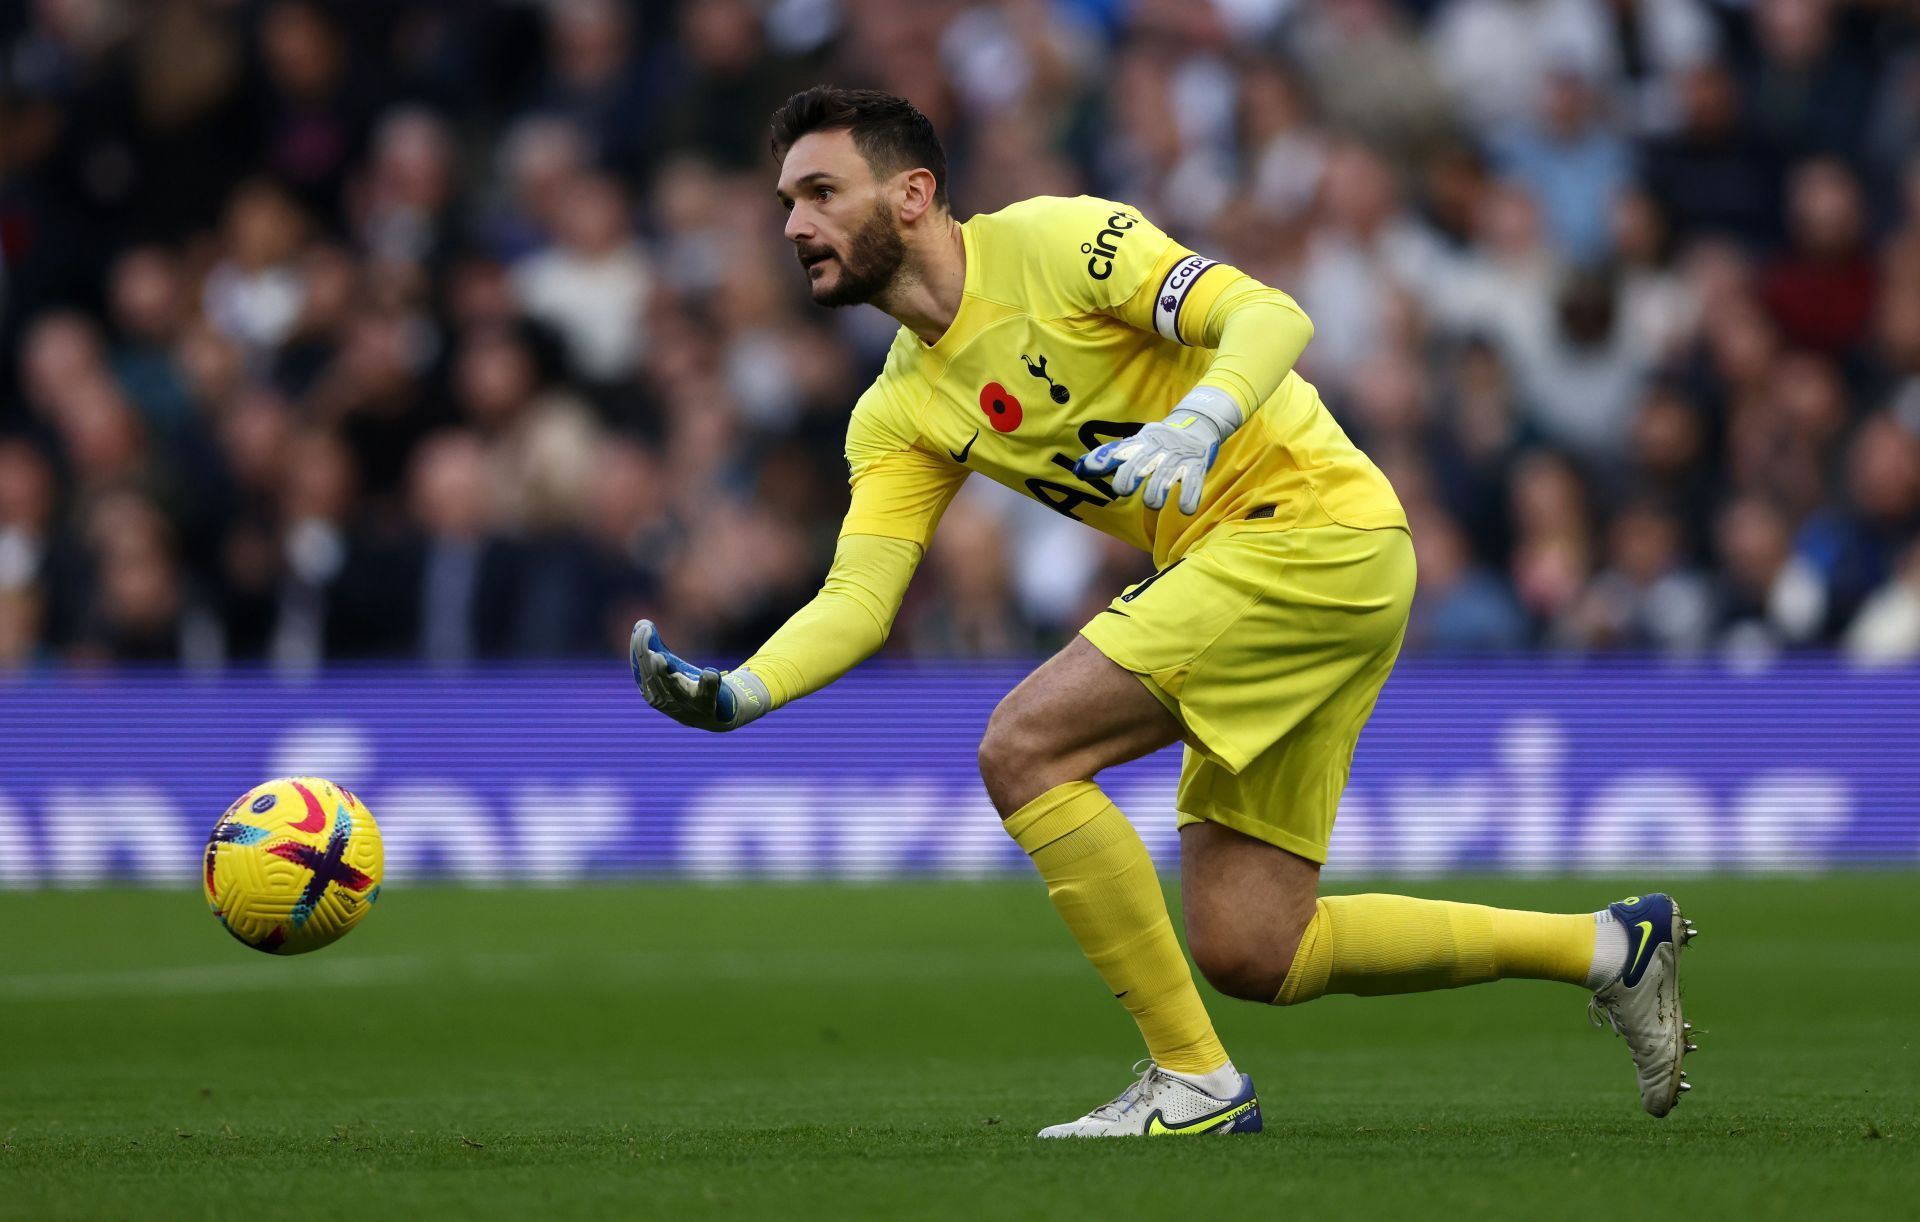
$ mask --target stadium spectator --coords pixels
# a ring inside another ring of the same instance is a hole
[[[1572,614],[1570,628],[1575,642],[1589,648],[1623,647],[1676,654],[1696,653],[1708,643],[1713,619],[1713,598],[1710,582],[1687,563],[1685,525],[1674,511],[1652,500],[1640,500],[1621,509],[1608,524],[1607,563],[1595,577]]]
[[[1866,14],[1847,11],[1831,0],[1758,0],[1754,6],[1751,39],[1741,65],[1742,89],[1751,128],[1762,143],[1791,157],[1823,152],[1854,153],[1867,133],[1876,75],[1874,59],[1858,45],[1871,36]]]
[[[1642,151],[1642,177],[1649,190],[1666,205],[1676,233],[1683,241],[1706,235],[1733,237],[1751,249],[1761,249],[1772,241],[1778,225],[1778,154],[1742,127],[1739,85],[1726,66],[1708,60],[1689,69],[1680,77],[1680,123],[1675,133],[1649,142]]]
[[[112,373],[149,425],[162,432],[176,432],[191,425],[195,407],[173,349],[181,329],[184,315],[181,285],[182,271],[169,251],[157,246],[138,246],[127,251],[114,264],[109,287],[110,312],[118,335],[110,356]]]
[[[1701,309],[1699,296],[1675,262],[1674,245],[1667,220],[1658,202],[1645,189],[1629,188],[1615,198],[1610,217],[1617,283],[1617,306],[1624,340],[1657,362],[1670,365],[1677,363],[1699,324]]]
[[[352,80],[355,68],[344,35],[325,6],[306,0],[280,0],[266,9],[258,28],[258,61],[264,77],[263,95],[256,106],[257,124],[253,164],[298,194],[307,207],[322,216],[337,215],[344,186],[363,143],[377,86],[364,78],[373,66],[362,65],[362,80]]]
[[[1309,238],[1294,294],[1316,323],[1316,338],[1302,365],[1337,385],[1353,375],[1375,352],[1387,326],[1392,294],[1426,288],[1437,253],[1435,242],[1405,206],[1393,169],[1377,152],[1360,143],[1345,140],[1329,150],[1322,179],[1319,212]]]
[[[189,633],[209,627],[205,616],[190,604],[184,575],[176,561],[175,544],[164,516],[153,502],[129,489],[117,489],[92,502],[84,527],[94,574],[90,599],[81,612],[76,641],[69,655],[77,661],[148,662],[207,661],[207,656],[193,657],[196,643],[204,651],[209,643],[189,641]]]
[[[1594,531],[1588,487],[1571,460],[1556,451],[1541,449],[1525,455],[1516,465],[1511,482],[1510,507],[1515,539],[1509,562],[1510,578],[1520,605],[1530,619],[1536,638],[1563,642],[1570,638],[1566,621],[1581,600],[1595,568]]]
[[[15,5],[0,28],[0,655],[10,667],[69,657],[315,665],[331,658],[609,655],[643,612],[703,628],[688,648],[721,652],[755,642],[826,566],[845,499],[844,418],[895,336],[878,311],[813,311],[780,234],[766,153],[766,113],[792,89],[823,78],[890,89],[914,100],[946,136],[960,215],[1045,192],[1123,198],[1190,244],[1289,290],[1317,324],[1301,367],[1415,510],[1424,577],[1412,648],[1847,649],[1866,659],[1902,655],[1920,511],[1920,157],[1913,142],[1920,25],[1900,6],[1796,0],[1349,0],[1317,4],[993,1],[965,5],[666,3],[124,4]],[[1059,643],[1140,570],[1142,558],[1065,543],[1049,511],[983,489],[921,573],[892,649],[1023,651]]]
[[[353,452],[361,493],[373,499],[373,511],[400,512],[406,468],[415,445],[445,419],[424,381],[437,344],[426,320],[410,310],[379,309],[342,319],[332,356],[302,400],[303,413],[336,429]]]
[[[1430,504],[1409,507],[1420,571],[1420,577],[1409,622],[1406,649],[1447,653],[1503,652],[1518,649],[1528,642],[1528,626],[1524,615],[1497,574],[1475,560],[1470,542],[1459,523],[1438,507]]]
[[[1611,253],[1610,211],[1629,180],[1631,161],[1628,147],[1597,111],[1595,94],[1587,81],[1570,69],[1550,72],[1543,83],[1537,114],[1512,130],[1496,133],[1492,141],[1498,169],[1528,190],[1555,246],[1572,262],[1589,265]]]
[[[563,189],[553,219],[555,244],[518,263],[513,272],[516,296],[528,315],[553,327],[563,337],[574,373],[590,382],[606,384],[629,375],[644,348],[643,307],[652,276],[649,260],[633,235],[624,188],[610,176],[588,174],[575,179]]]
[[[347,208],[358,247],[372,260],[383,265],[408,265],[430,276],[440,274],[451,255],[456,236],[452,137],[442,120],[424,109],[406,108],[386,113],[376,127],[367,168],[350,183]]]
[[[1864,204],[1858,184],[1844,163],[1827,156],[1798,164],[1789,172],[1788,191],[1789,247],[1774,259],[1764,274],[1761,299],[1789,342],[1835,356],[1847,355],[1866,338],[1867,325],[1874,311],[1877,275],[1865,236]]]
[[[1858,663],[1875,666],[1899,665],[1920,658],[1920,540],[1908,544],[1893,577],[1868,598],[1846,633],[1844,642],[1848,655]]]
[[[1815,638],[1826,615],[1826,594],[1819,575],[1808,561],[1793,555],[1790,523],[1777,507],[1758,495],[1745,495],[1732,500],[1720,511],[1715,528],[1715,543],[1721,580],[1716,632],[1723,647],[1734,656],[1765,657]]]
[[[47,648],[63,646],[73,615],[72,603],[85,589],[79,551],[72,537],[60,529],[58,491],[54,467],[40,447],[23,438],[0,440],[0,599],[5,599],[9,638],[5,652],[17,663],[37,657]]]
[[[1532,198],[1518,185],[1502,180],[1493,182],[1478,199],[1469,246],[1445,258],[1417,260],[1419,268],[1411,279],[1427,291],[1424,304],[1437,328],[1456,336],[1483,336],[1491,342],[1509,365],[1552,309],[1552,300],[1562,281],[1565,261],[1548,241]]]
[[[562,117],[585,136],[594,161],[620,175],[638,175],[655,156],[655,135],[663,115],[657,72],[648,71],[648,58],[657,67],[663,55],[644,56],[627,7],[616,0],[560,0],[549,10],[547,71],[533,98],[532,113]]]
[[[576,126],[561,117],[536,114],[520,120],[504,133],[496,156],[498,180],[478,228],[491,253],[509,263],[528,256],[553,239],[562,203],[571,185],[591,167],[587,141]]]
[[[225,253],[206,278],[202,306],[209,321],[229,338],[239,344],[256,365],[266,362],[293,330],[300,317],[306,288],[296,260],[304,241],[305,219],[279,186],[260,178],[240,188],[230,202],[224,227]]]
[[[1469,126],[1485,134],[1521,122],[1532,109],[1549,62],[1545,52],[1553,16],[1548,5],[1501,0],[1446,0],[1435,15],[1427,38],[1437,74],[1452,95],[1454,112]]]
[[[955,519],[956,529],[944,529],[926,557],[926,565],[937,574],[943,598],[918,605],[910,621],[914,647],[925,652],[964,655],[1013,656],[1033,652],[1038,644],[1029,628],[1022,622],[1012,587],[1009,556],[1000,541],[1003,524],[993,512],[969,511],[964,506]]]
[[[1509,343],[1513,367],[1524,396],[1533,408],[1533,425],[1548,440],[1575,453],[1597,470],[1617,464],[1625,450],[1633,411],[1652,368],[1652,353],[1642,349],[1633,333],[1619,319],[1617,287],[1610,271],[1581,269],[1564,275],[1547,312],[1513,318]]]
[[[1339,0],[1335,3],[1304,7],[1288,47],[1306,75],[1325,122],[1385,152],[1402,164],[1414,163],[1453,135],[1446,95],[1417,28],[1387,0]]]
[[[411,653],[435,664],[463,664],[479,658],[503,656],[512,640],[517,607],[517,552],[496,528],[490,494],[487,450],[472,432],[448,430],[425,439],[415,452],[409,479],[409,498],[420,535],[392,545],[380,561],[392,575],[386,612],[412,640]]]
[[[1678,122],[1678,104],[1673,85],[1683,72],[1713,58],[1721,41],[1709,6],[1701,0],[1608,0],[1603,4],[1584,0],[1552,0],[1553,44],[1571,62],[1577,62],[1609,95],[1611,107],[1624,118],[1630,130],[1649,135],[1668,134]]]
[[[363,657],[391,652],[390,629],[377,604],[385,590],[364,589],[341,578],[347,566],[358,476],[350,449],[336,432],[312,427],[287,441],[283,462],[273,476],[278,491],[276,557],[240,556],[229,562],[236,578],[265,578],[259,584],[274,587],[272,625],[266,645],[269,659],[281,669],[308,670],[329,657]]]
[[[1714,507],[1721,490],[1714,485],[1718,474],[1711,449],[1711,426],[1704,413],[1677,382],[1663,381],[1649,387],[1632,421],[1628,447],[1631,486],[1636,493],[1675,507],[1684,533],[1684,549],[1689,556],[1703,553]]]
[[[1829,632],[1845,625],[1870,593],[1891,578],[1904,545],[1920,532],[1920,440],[1894,416],[1882,412],[1865,421],[1853,438],[1847,458],[1847,476],[1844,501],[1809,518],[1796,543],[1796,550],[1820,576],[1825,588]]]
[[[762,166],[766,117],[794,92],[811,84],[811,74],[767,53],[761,15],[749,0],[707,0],[679,7],[676,71],[672,75],[671,98],[664,101],[662,125],[668,152],[700,151],[726,169],[741,170]]]

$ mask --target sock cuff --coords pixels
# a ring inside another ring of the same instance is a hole
[[[1031,855],[1072,833],[1096,818],[1111,805],[1105,794],[1092,781],[1074,781],[1055,787],[1029,802],[1006,819],[1005,830],[1025,852]]]
[[[1325,993],[1333,964],[1331,927],[1334,909],[1327,896],[1316,900],[1315,914],[1303,932],[1288,973],[1272,1005],[1288,1006],[1320,997]]]

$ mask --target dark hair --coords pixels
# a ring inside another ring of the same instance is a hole
[[[817,86],[791,96],[772,116],[771,148],[778,160],[804,135],[820,131],[849,130],[857,149],[878,177],[916,168],[929,169],[935,180],[935,202],[944,209],[948,206],[946,157],[930,120],[907,100],[878,90]]]

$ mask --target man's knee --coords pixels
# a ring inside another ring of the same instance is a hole
[[[978,759],[980,774],[990,797],[1004,819],[1044,789],[1030,793],[1049,762],[1039,746],[1040,736],[1021,726],[1023,712],[1011,694],[996,707],[979,744]]]
[[[1229,929],[1189,928],[1189,944],[1196,966],[1207,981],[1225,996],[1267,1004],[1274,1003],[1291,969],[1302,930],[1289,928],[1256,932],[1241,924]]]

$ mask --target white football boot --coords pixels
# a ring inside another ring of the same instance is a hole
[[[1644,1109],[1655,1117],[1665,1116],[1691,1086],[1681,1065],[1685,1054],[1696,1049],[1689,1039],[1693,1027],[1683,1019],[1678,972],[1679,950],[1697,934],[1670,896],[1655,893],[1610,904],[1607,910],[1626,928],[1628,956],[1622,973],[1595,994],[1588,1009],[1593,1026],[1609,1026],[1626,1040],[1632,1054]]]
[[[1258,1133],[1262,1128],[1262,1118],[1251,1077],[1239,1074],[1239,1090],[1229,1099],[1212,1096],[1191,1082],[1169,1073],[1149,1060],[1134,1065],[1140,1077],[1111,1102],[1099,1106],[1081,1118],[1040,1130],[1039,1138]]]

